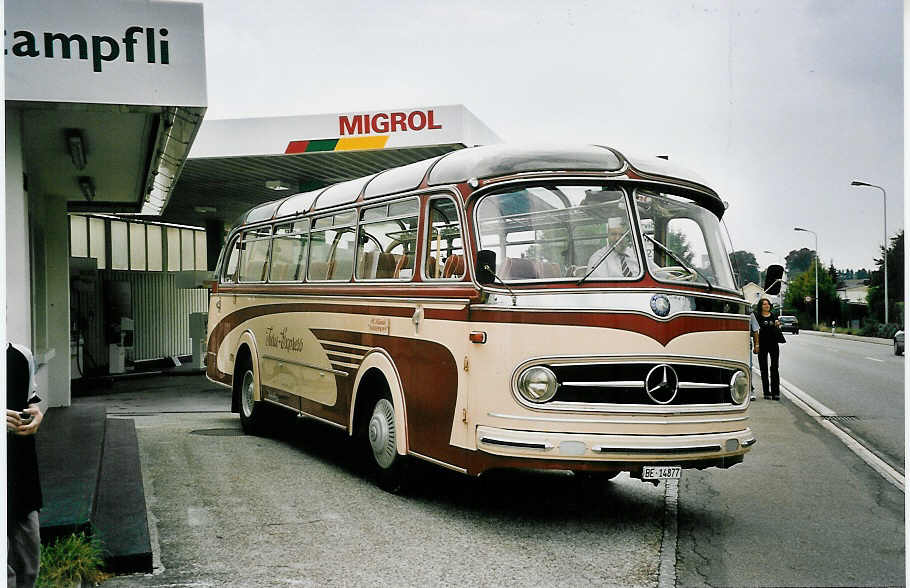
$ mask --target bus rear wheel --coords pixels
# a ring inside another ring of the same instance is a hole
[[[391,493],[399,493],[405,489],[406,467],[404,456],[399,455],[397,451],[397,439],[398,433],[396,425],[394,407],[388,394],[377,397],[369,414],[369,419],[366,425],[366,440],[367,458],[370,464],[378,486]]]
[[[239,387],[236,392],[239,396],[239,410],[242,429],[247,434],[259,434],[262,426],[264,408],[261,402],[255,400],[255,378],[250,359],[238,363],[235,373],[239,372],[241,376]]]

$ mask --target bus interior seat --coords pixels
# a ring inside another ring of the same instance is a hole
[[[564,277],[562,274],[562,268],[559,263],[551,262],[541,261],[539,265],[539,278],[559,278]]]
[[[397,278],[413,275],[414,253],[405,253],[399,257],[394,269],[392,277]],[[401,275],[404,271],[405,275]]]
[[[363,251],[359,257],[356,277],[363,279],[371,279],[377,277],[377,270],[379,259],[379,253],[376,251]]]
[[[464,257],[461,255],[454,254],[449,256],[446,260],[443,271],[443,278],[463,277],[465,268]]]
[[[380,252],[378,256],[377,265],[375,275],[376,278],[388,279],[389,278],[396,277],[395,275],[399,257],[391,253]]]
[[[436,275],[437,268],[437,264],[435,256],[430,255],[427,260],[427,265],[426,269],[427,273],[427,277],[433,278],[442,277]]]
[[[506,258],[503,267],[503,277],[507,279],[535,279],[539,277],[537,266],[532,260],[523,258]]]
[[[311,280],[326,280],[328,265],[325,261],[310,261],[308,277]]]

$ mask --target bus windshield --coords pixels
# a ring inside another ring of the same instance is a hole
[[[496,275],[504,281],[578,279],[617,280],[635,279],[642,276],[641,257],[632,224],[626,192],[622,189],[591,185],[543,185],[518,188],[485,196],[478,205],[477,215],[480,247],[497,253]]]
[[[695,283],[732,290],[736,289],[728,255],[723,241],[718,218],[708,210],[684,198],[673,195],[646,190],[636,190],[635,203],[643,239],[644,254],[649,269],[656,279],[664,281]]]

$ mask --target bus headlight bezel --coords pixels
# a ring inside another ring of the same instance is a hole
[[[558,381],[554,372],[547,367],[538,365],[530,367],[521,372],[517,380],[517,388],[519,393],[524,400],[536,404],[542,404],[548,402],[554,398],[558,387]]]
[[[737,370],[733,375],[730,382],[730,396],[733,403],[739,405],[744,404],[750,395],[749,379],[746,373],[741,370]]]

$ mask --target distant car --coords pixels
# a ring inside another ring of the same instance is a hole
[[[893,338],[894,346],[894,355],[904,355],[904,348],[905,344],[904,339],[904,330],[900,330],[895,333]]]
[[[781,324],[779,328],[783,331],[788,331],[794,334],[799,334],[799,327],[797,318],[793,316],[784,315],[779,318]]]

